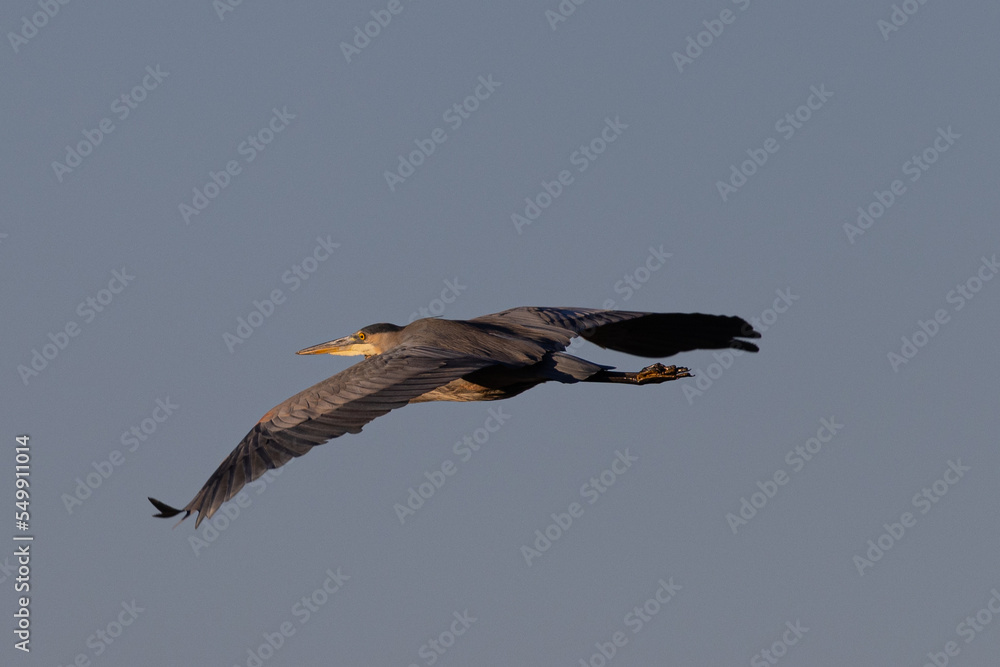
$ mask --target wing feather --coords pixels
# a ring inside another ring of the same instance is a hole
[[[639,356],[659,358],[690,350],[733,348],[749,351],[758,351],[757,345],[738,339],[761,337],[750,324],[738,317],[692,313],[656,313],[577,308],[520,307],[476,318],[472,322],[526,328],[558,345],[566,346],[572,338],[579,335],[599,346]]]
[[[446,350],[404,347],[369,358],[293,396],[268,412],[223,461],[191,501],[179,510],[150,497],[151,502],[161,512],[155,516],[169,517],[184,512],[184,518],[197,511],[196,527],[216,512],[223,503],[231,499],[246,485],[266,472],[308,452],[311,448],[347,433],[359,433],[364,425],[394,409],[404,406],[412,399],[471,372],[495,363],[488,359],[457,354]]]
[[[577,308],[527,307],[517,307],[496,313],[475,318],[470,321],[503,326],[512,325],[531,329],[543,333],[551,340],[562,345],[567,345],[571,339],[586,330],[606,324],[639,317],[648,314],[640,312]]]

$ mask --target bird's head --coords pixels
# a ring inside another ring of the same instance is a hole
[[[348,356],[363,355],[367,358],[384,352],[396,346],[402,327],[387,323],[379,323],[364,327],[355,333],[348,336],[309,347],[298,351],[298,355],[325,354]]]

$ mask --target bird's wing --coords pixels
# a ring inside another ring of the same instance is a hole
[[[150,500],[160,513],[154,516],[169,517],[185,511],[184,519],[193,511],[200,512],[195,525],[212,516],[224,502],[236,495],[240,489],[266,472],[308,452],[312,447],[347,433],[359,433],[368,422],[406,404],[413,398],[493,363],[490,359],[460,355],[446,350],[418,347],[398,349],[369,358],[291,397],[265,414],[221,464],[191,501],[180,510],[152,498]]]
[[[504,326],[526,327],[562,345],[568,344],[571,339],[586,330],[606,324],[635,318],[648,314],[639,312],[578,308],[532,307],[518,307],[475,318],[469,321],[474,322]]]
[[[532,307],[520,307],[477,318],[471,321],[490,324],[526,327],[559,344],[565,345],[577,335],[603,347],[639,356],[659,358],[690,350],[734,348],[749,351],[758,351],[757,346],[738,338],[759,338],[760,334],[748,323],[740,317],[691,313],[655,313],[593,309]]]

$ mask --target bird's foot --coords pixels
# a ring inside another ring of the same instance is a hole
[[[685,367],[669,366],[665,366],[658,362],[643,369],[636,374],[636,384],[641,384],[659,383],[673,380],[685,377],[691,377],[689,369]]]

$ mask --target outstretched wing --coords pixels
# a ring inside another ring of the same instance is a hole
[[[566,345],[574,337],[578,335],[600,346],[638,356],[660,358],[688,350],[733,348],[755,352],[759,349],[756,345],[738,338],[759,338],[760,334],[748,323],[740,317],[691,313],[654,313],[593,309],[535,307],[520,307],[477,318],[471,321],[490,324],[525,327],[559,344]]]
[[[580,332],[584,338],[600,346],[638,356],[656,358],[668,357],[680,352],[701,349],[719,349],[732,348],[753,352],[759,351],[757,345],[739,338],[760,338],[760,333],[756,332],[751,325],[739,317],[693,313],[648,313],[635,318],[606,324]]]
[[[212,516],[224,502],[236,495],[240,489],[266,472],[308,452],[311,448],[347,433],[359,433],[368,422],[406,404],[412,399],[471,372],[492,364],[492,360],[460,355],[436,348],[404,347],[369,358],[291,397],[265,414],[220,465],[193,499],[180,510],[152,498],[148,499],[159,511],[158,517],[170,517],[185,511],[184,519],[193,511],[200,512],[195,525]]]
[[[645,315],[647,313],[581,308],[529,307],[518,307],[475,318],[469,321],[479,323],[527,328],[563,346],[567,345],[571,339],[588,329]]]

